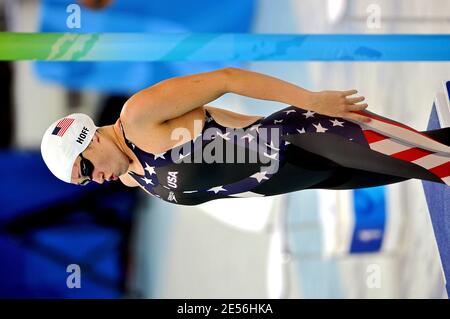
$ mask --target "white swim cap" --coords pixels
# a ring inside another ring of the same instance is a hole
[[[47,166],[54,175],[61,180],[70,183],[71,179],[73,165],[78,155],[86,149],[93,137],[97,128],[90,117],[81,113],[75,113],[69,115],[54,122],[46,131],[43,136],[41,144],[41,152],[43,159]]]

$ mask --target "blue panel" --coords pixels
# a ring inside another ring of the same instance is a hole
[[[444,184],[435,183],[427,181],[422,181],[434,231],[446,280],[446,287],[448,295],[450,295],[450,187]],[[433,106],[427,129],[431,130],[440,128],[438,117],[435,104]],[[450,92],[450,83],[447,81],[447,88]]]
[[[378,187],[372,187],[353,190],[354,198],[355,223],[350,252],[353,253],[376,252],[381,249],[385,229],[386,215],[386,210],[385,187],[382,186]]]
[[[5,298],[117,298],[123,296],[120,288],[123,283],[123,262],[120,257],[119,252],[120,237],[116,232],[92,225],[88,227],[64,226],[58,226],[51,229],[43,229],[35,232],[31,240],[22,241],[4,236],[0,236],[0,258],[2,262],[0,268],[0,297]],[[68,288],[66,284],[67,277],[71,274],[66,271],[68,264],[78,264],[81,269],[81,288]]]
[[[73,211],[69,204],[66,211],[61,211],[61,219],[56,216],[47,214],[47,210],[59,204],[74,201],[92,191],[102,186],[93,184],[87,187],[79,187],[65,183],[54,177],[45,165],[39,151],[1,151],[0,156],[0,172],[2,179],[0,186],[0,261],[0,298],[109,298],[122,297],[125,277],[123,256],[131,219],[131,208],[135,203],[135,192],[114,190],[110,193],[105,189],[95,199],[95,203],[85,202],[86,211]],[[66,266],[72,264],[80,264],[82,271],[82,289],[69,289],[66,285]],[[11,222],[17,222],[18,218],[21,222],[14,227],[17,232],[16,236],[8,233],[10,228],[1,228]],[[96,205],[100,206],[108,217],[94,211]],[[111,195],[116,199],[112,202]],[[33,223],[38,218],[38,224]],[[60,213],[54,209],[53,213]]]
[[[0,174],[2,177],[2,183],[0,183],[0,206],[2,209],[0,216],[0,224],[13,217],[17,217],[17,214],[24,213],[28,211],[42,209],[51,205],[57,202],[62,202],[68,199],[73,199],[100,186],[93,183],[87,187],[81,187],[62,182],[53,175],[48,169],[43,161],[39,151],[2,151],[0,154]]]

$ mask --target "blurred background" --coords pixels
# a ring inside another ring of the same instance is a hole
[[[167,78],[207,71],[227,66],[239,67],[275,76],[311,90],[356,89],[365,96],[371,111],[409,125],[418,130],[426,130],[435,94],[445,80],[450,80],[450,63],[336,62],[254,62],[250,63],[188,62],[155,63],[145,62],[24,62],[0,62],[1,103],[0,170],[0,297],[7,298],[369,298],[447,298],[439,255],[421,181],[413,180],[381,187],[346,191],[310,190],[263,198],[217,200],[193,207],[172,205],[114,181],[102,186],[77,187],[58,181],[46,168],[39,151],[41,137],[49,124],[68,113],[81,112],[91,115],[98,126],[113,124],[129,95]],[[301,0],[153,1],[125,0],[104,1],[105,8],[92,8],[93,1],[59,0],[1,0],[0,5],[0,30],[14,32],[239,32],[262,33],[450,33],[450,2],[443,0]],[[209,105],[253,115],[267,115],[285,106],[281,103],[258,100],[227,93]],[[81,4],[81,28],[69,29],[66,23],[71,3]],[[74,264],[79,266],[81,288],[68,288],[67,282]]]

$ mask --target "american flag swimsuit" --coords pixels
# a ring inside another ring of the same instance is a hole
[[[207,110],[202,133],[193,139],[161,154],[150,154],[128,140],[122,127],[126,144],[136,155],[145,171],[145,175],[128,172],[148,194],[172,203],[182,205],[195,205],[219,198],[230,198],[268,196],[306,189],[350,189],[390,184],[414,178],[450,185],[450,128],[431,131],[419,132],[405,125],[367,111],[357,112],[373,118],[368,124],[331,117],[290,105],[241,129],[228,128],[217,123]],[[236,153],[243,155],[238,162]]]

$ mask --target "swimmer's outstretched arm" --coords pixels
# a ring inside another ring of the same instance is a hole
[[[357,93],[357,90],[341,91],[328,91],[312,92],[293,84],[274,77],[255,72],[234,68],[230,68],[230,78],[228,88],[229,92],[249,97],[280,102],[299,107],[303,109],[314,111],[321,114],[360,121],[366,121],[370,118],[351,112],[363,110],[369,106],[366,103],[362,104],[355,104],[364,100],[364,97],[357,97],[351,98],[347,96]]]
[[[310,110],[325,115],[334,116],[361,121],[369,119],[351,111],[359,111],[367,108],[367,104],[355,104],[364,100],[364,97],[349,98],[350,95],[357,93],[357,90],[341,91],[328,91],[312,92],[293,84],[274,77],[251,71],[235,68],[223,68],[213,71],[176,77],[162,81],[133,95],[124,106],[123,113],[136,120],[159,124],[182,115],[198,107],[212,102],[226,93],[233,93],[258,99],[280,102]]]

